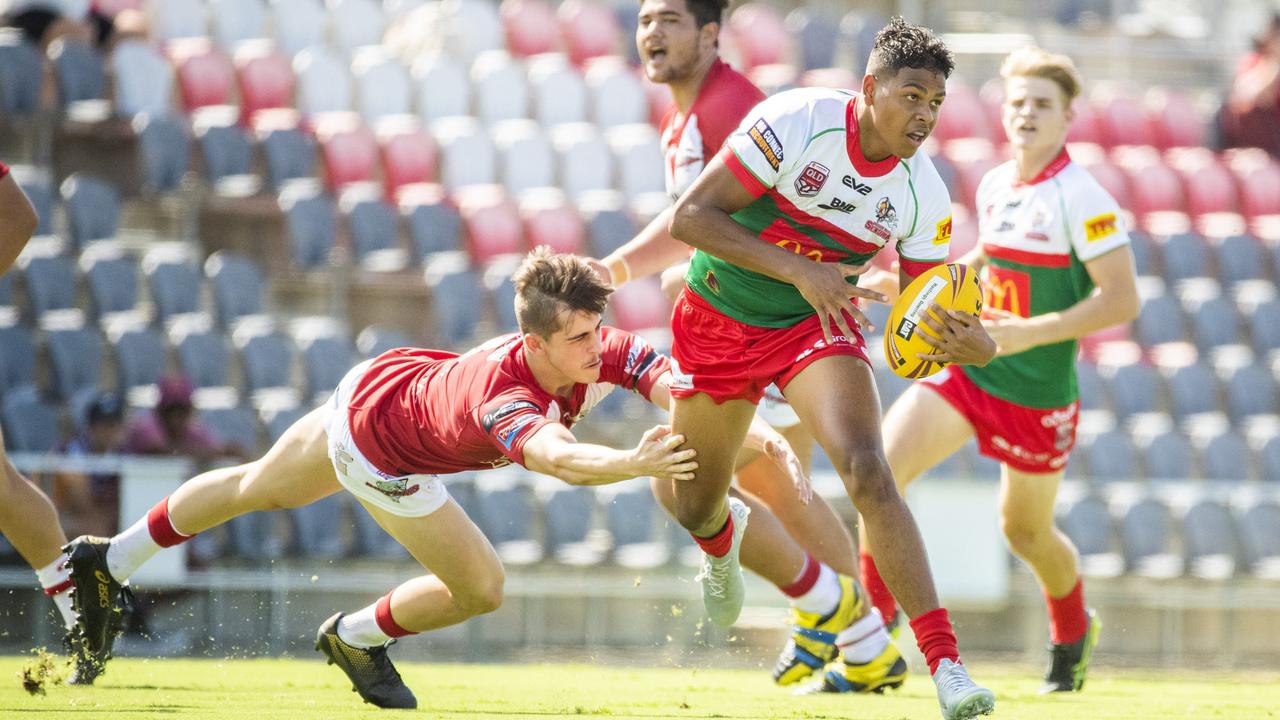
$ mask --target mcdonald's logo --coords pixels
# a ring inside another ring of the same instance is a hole
[[[988,265],[983,300],[986,307],[1002,310],[1023,317],[1030,317],[1030,279],[1028,274],[1024,272]]]
[[[1107,213],[1085,221],[1086,241],[1093,242],[1115,234],[1118,229],[1116,213]]]
[[[799,255],[803,255],[816,262],[823,262],[824,255],[822,251],[817,249],[806,250],[798,241],[790,239],[783,239],[775,242],[775,245],[785,250],[789,250],[795,254]]]

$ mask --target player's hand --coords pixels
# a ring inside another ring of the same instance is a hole
[[[853,266],[837,263],[812,263],[805,273],[795,284],[796,288],[817,313],[826,343],[832,343],[835,334],[840,334],[849,339],[854,338],[853,327],[850,323],[850,317],[858,325],[874,332],[874,326],[852,301],[855,296],[879,302],[886,302],[885,296],[878,292],[854,286],[847,282],[846,278],[862,275],[871,267],[869,263]],[[831,332],[833,320],[839,333]]]
[[[666,480],[686,481],[694,479],[694,471],[699,466],[693,459],[696,455],[696,449],[680,449],[685,440],[684,435],[672,434],[670,426],[660,425],[652,428],[644,434],[638,446],[634,449],[632,459],[634,476],[649,476]]]
[[[997,356],[1007,356],[1023,352],[1040,344],[1034,328],[1027,319],[1004,310],[990,308],[984,311],[984,328],[997,345]]]
[[[612,286],[613,282],[612,274],[608,267],[599,260],[594,258],[585,258],[586,263],[599,277],[603,282]]]
[[[900,263],[895,260],[887,271],[874,266],[860,279],[858,287],[881,293],[888,303],[895,303],[900,294],[901,287],[899,273]]]
[[[983,323],[977,318],[962,311],[946,310],[934,302],[922,319],[922,323],[931,331],[922,334],[924,340],[936,351],[932,353],[917,353],[918,358],[943,363],[983,366],[996,356],[997,344],[983,327]]]

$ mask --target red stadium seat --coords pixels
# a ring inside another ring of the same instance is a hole
[[[375,174],[378,152],[377,142],[371,130],[363,124],[357,113],[325,113],[316,118],[315,133],[320,149],[327,189],[335,192],[352,183],[372,180]]]
[[[219,50],[206,38],[182,38],[169,44],[167,51],[174,65],[184,112],[189,114],[202,107],[230,104],[234,72],[229,58]]]
[[[1153,134],[1146,110],[1138,99],[1131,95],[1118,93],[1110,96],[1103,95],[1096,104],[1103,144],[1109,147],[1124,145],[1152,145]]]
[[[1001,161],[989,140],[974,138],[949,141],[944,147],[944,156],[950,161],[956,172],[956,183],[953,189],[953,200],[962,203],[969,208],[974,207],[978,185],[985,173],[998,165]]]
[[[586,250],[586,229],[578,212],[567,200],[563,192],[552,187],[525,192],[520,198],[520,212],[524,225],[525,238],[530,248],[546,245],[558,252],[580,254]]]
[[[811,87],[860,88],[860,79],[846,68],[833,67],[831,68],[819,68],[806,71],[801,75],[798,82],[800,86]]]
[[[269,43],[245,43],[237,51],[234,57],[240,95],[241,123],[245,125],[253,125],[255,115],[264,109],[294,108],[294,74],[289,60],[274,50]]]
[[[1227,167],[1209,150],[1202,148],[1186,148],[1168,153],[1168,164],[1182,176],[1186,190],[1187,211],[1195,218],[1211,213],[1236,213],[1239,209],[1235,178]]]
[[[610,304],[614,325],[624,330],[635,332],[650,328],[668,328],[671,320],[671,304],[662,290],[660,280],[655,276],[651,276],[625,284],[614,292]]]
[[[1250,219],[1273,215],[1280,215],[1280,163],[1261,150],[1250,150],[1241,152],[1233,152],[1228,159],[1231,169],[1238,180],[1242,212]]]
[[[953,201],[952,206],[952,231],[949,255],[949,261],[956,261],[978,245],[978,229],[977,218],[966,206]]]
[[[525,57],[555,51],[559,43],[559,30],[554,9],[546,0],[504,0],[499,9],[507,49],[514,56]]]
[[[434,140],[423,129],[415,116],[392,116],[379,123],[376,129],[387,199],[394,200],[402,187],[409,184],[435,182],[438,173],[439,151]]]
[[[1124,171],[1104,157],[1098,160],[1080,162],[1086,169],[1111,196],[1124,208],[1132,211],[1128,177]]]
[[[786,28],[782,15],[771,6],[761,3],[748,3],[738,7],[728,19],[728,28],[735,41],[744,67],[748,70],[760,65],[792,62],[793,55],[791,34]]]
[[[1103,135],[1101,127],[1101,121],[1098,114],[1087,99],[1078,97],[1073,103],[1073,109],[1075,117],[1068,131],[1067,141],[1073,143],[1077,142],[1084,143],[1103,144]]]
[[[669,86],[652,82],[642,76],[641,83],[647,99],[649,110],[649,122],[655,127],[660,127],[662,119],[667,111],[671,107],[673,100]]]
[[[623,40],[618,20],[606,5],[590,0],[566,0],[558,7],[557,16],[568,56],[573,63],[580,66],[593,57],[617,54]]]
[[[481,266],[499,255],[524,252],[526,248],[523,238],[522,225],[517,207],[499,185],[474,185],[465,187],[458,191],[455,199],[461,215],[465,232],[465,245],[473,266]]]
[[[748,73],[748,77],[752,83],[768,96],[797,86],[799,77],[798,68],[789,63],[774,63],[754,66]]]
[[[994,132],[1003,133],[1002,116],[1004,99],[1005,95],[1003,78],[995,77],[987,80],[979,89],[979,97],[982,102],[987,121]]]
[[[1128,175],[1131,201],[1124,204],[1132,210],[1142,223],[1146,224],[1145,215],[1156,212],[1185,212],[1186,206],[1182,180],[1178,173],[1165,164],[1152,147],[1132,147],[1113,153],[1113,160]]]
[[[1207,132],[1207,122],[1195,105],[1184,95],[1168,88],[1154,88],[1147,93],[1146,102],[1150,115],[1155,144],[1162,149],[1177,147],[1202,147],[1205,143]]]
[[[978,138],[993,141],[1003,140],[988,124],[985,107],[976,90],[962,81],[953,79],[948,83],[946,99],[939,114],[938,122],[933,131],[933,135],[941,142],[962,138]]]

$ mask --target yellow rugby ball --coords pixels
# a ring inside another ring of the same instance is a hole
[[[910,379],[920,379],[935,373],[947,364],[917,358],[918,353],[931,353],[935,350],[921,337],[922,333],[931,333],[923,323],[924,316],[935,302],[944,309],[964,311],[978,318],[982,308],[982,292],[975,270],[963,264],[951,263],[933,267],[915,278],[902,292],[892,308],[885,327],[884,352],[887,362],[895,374]]]

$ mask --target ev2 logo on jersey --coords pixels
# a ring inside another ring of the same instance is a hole
[[[842,179],[842,184],[864,196],[868,196],[873,188],[869,185],[861,183],[859,180],[851,175],[845,175]]]

